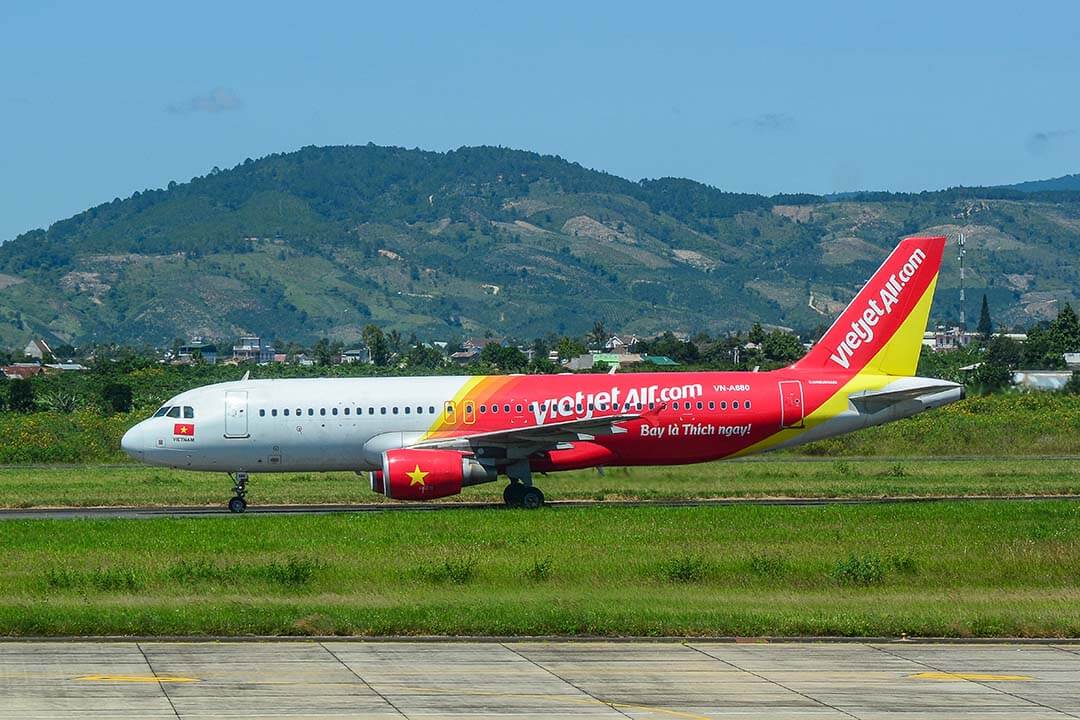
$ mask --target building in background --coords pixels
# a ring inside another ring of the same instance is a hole
[[[237,362],[254,362],[260,364],[267,364],[274,361],[275,349],[270,345],[266,343],[258,336],[242,336],[237,344],[232,347],[232,359]]]
[[[32,358],[40,362],[53,355],[52,351],[48,344],[42,339],[32,339],[24,349],[24,356]]]
[[[212,365],[217,363],[218,356],[217,352],[216,345],[204,342],[203,338],[199,337],[195,337],[189,342],[178,347],[173,362],[177,364],[188,364],[199,360]]]

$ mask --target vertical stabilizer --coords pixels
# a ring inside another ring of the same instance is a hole
[[[900,376],[909,376],[915,373],[946,241],[945,237],[916,237],[902,240],[816,345],[792,367],[796,369],[829,370],[848,374],[867,373]]]

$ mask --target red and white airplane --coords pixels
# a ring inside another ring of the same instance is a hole
[[[767,372],[712,372],[315,379],[243,380],[212,385],[181,393],[124,435],[121,448],[131,456],[149,464],[227,472],[235,479],[231,511],[244,511],[248,473],[295,471],[369,471],[372,490],[397,500],[426,500],[457,494],[465,486],[497,480],[501,474],[510,480],[503,494],[507,504],[535,508],[543,505],[544,494],[533,483],[534,474],[591,467],[688,464],[758,453],[817,440],[900,419],[963,398],[961,384],[914,376],[945,244],[944,236],[903,239],[809,354],[788,368]]]

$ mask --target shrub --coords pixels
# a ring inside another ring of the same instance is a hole
[[[225,582],[235,577],[236,573],[236,568],[232,566],[220,567],[207,560],[183,560],[169,567],[166,574],[169,578],[184,586],[200,582]]]
[[[102,390],[102,398],[106,407],[113,412],[122,413],[126,413],[131,412],[133,405],[133,390],[128,384],[112,382],[106,385]]]
[[[526,570],[526,576],[529,580],[536,581],[543,581],[548,579],[551,574],[552,564],[550,558],[534,560],[531,566]]]
[[[456,584],[466,584],[474,578],[476,563],[474,558],[467,556],[446,559],[440,563],[425,569],[422,573],[432,582],[448,582]]]
[[[754,555],[750,558],[749,565],[750,572],[756,575],[762,577],[774,579],[778,578],[786,574],[788,567],[787,561],[779,557],[764,555]]]
[[[47,588],[56,590],[71,589],[79,584],[80,579],[77,573],[71,570],[64,568],[51,568],[45,572],[45,584]]]
[[[704,558],[694,555],[684,555],[664,563],[661,568],[662,577],[671,583],[686,583],[699,582],[704,579],[708,569],[708,564]]]
[[[903,464],[898,462],[891,465],[882,475],[886,477],[901,478],[908,476],[906,470]]]
[[[831,574],[832,579],[839,584],[853,586],[868,586],[881,584],[885,576],[885,568],[881,559],[877,556],[872,554],[864,555],[857,555],[853,554],[846,559],[838,562]]]
[[[109,568],[97,569],[90,572],[88,577],[90,585],[99,590],[110,592],[139,590],[144,584],[138,572],[132,568],[116,567],[118,568]]]
[[[273,561],[261,567],[261,573],[267,581],[289,587],[300,587],[308,584],[319,567],[318,563],[307,559],[293,557],[282,563]]]

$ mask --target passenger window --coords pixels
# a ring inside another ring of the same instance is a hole
[[[375,413],[375,408],[373,407],[369,407],[369,411],[368,414],[370,415],[374,415]]]
[[[277,414],[277,409],[272,409],[271,412],[271,416],[276,417],[278,413]]]
[[[699,401],[696,404],[697,409],[699,410],[703,409],[703,402]]]
[[[287,408],[283,410],[283,415],[285,416],[289,416],[290,414],[290,410]]]
[[[521,404],[517,404],[519,405],[516,405],[516,411],[517,413],[521,413],[523,411],[523,407]]]
[[[720,408],[721,410],[725,410],[727,409],[727,405],[726,401],[721,401],[720,404]]]
[[[497,405],[493,404],[491,407],[491,412],[494,413],[498,413],[499,409]],[[480,407],[480,412],[483,413],[485,412],[485,405],[482,404]]]
[[[467,424],[475,423],[476,419],[475,406],[472,402],[467,402],[464,407],[464,422]]]
[[[394,406],[392,409],[392,413],[396,415],[397,413],[398,415],[399,410],[397,406]]]
[[[181,414],[181,406],[174,406],[167,411],[167,416],[173,418],[180,418]]]
[[[324,408],[320,408],[320,414],[321,416],[325,416],[326,414],[326,409]]]
[[[733,401],[732,404],[732,408],[735,409],[739,409],[740,405],[739,401]]]
[[[165,415],[169,410],[169,406],[162,406],[152,417],[160,417]]]
[[[444,417],[446,421],[451,422],[455,422],[455,403],[452,401],[445,401],[444,406]]]
[[[504,412],[509,413],[510,411],[510,406],[509,404],[505,404],[503,407]],[[579,409],[580,411],[580,407],[579,405]]]
[[[183,406],[183,414],[185,419],[194,419],[194,411],[193,407],[189,406]]]
[[[418,406],[416,409],[417,414],[423,414],[423,408],[422,406]]]
[[[260,409],[259,412],[260,417],[265,417],[266,413],[265,409]]]
[[[314,409],[312,408],[308,408],[308,414],[309,416],[313,416],[314,414]]]
[[[435,406],[429,406],[428,413],[434,415],[436,411],[435,410]]]
[[[409,406],[405,406],[404,409],[405,414],[409,414],[411,413],[411,409]]]
[[[349,407],[345,407],[343,411],[346,416],[350,415],[350,409]]]
[[[751,404],[750,400],[746,400],[744,403],[744,409],[748,409],[747,410],[751,409]]]
[[[297,417],[301,416],[302,414],[302,410],[301,408],[297,408],[295,413]]]
[[[482,414],[486,413],[487,409],[487,408],[486,404],[481,404],[479,407],[479,412]],[[497,413],[497,408],[493,411]]]
[[[386,407],[382,407],[380,408],[380,412],[382,415],[386,415],[387,413],[387,409]]]
[[[711,410],[715,410],[715,401],[709,401],[709,409]]]

